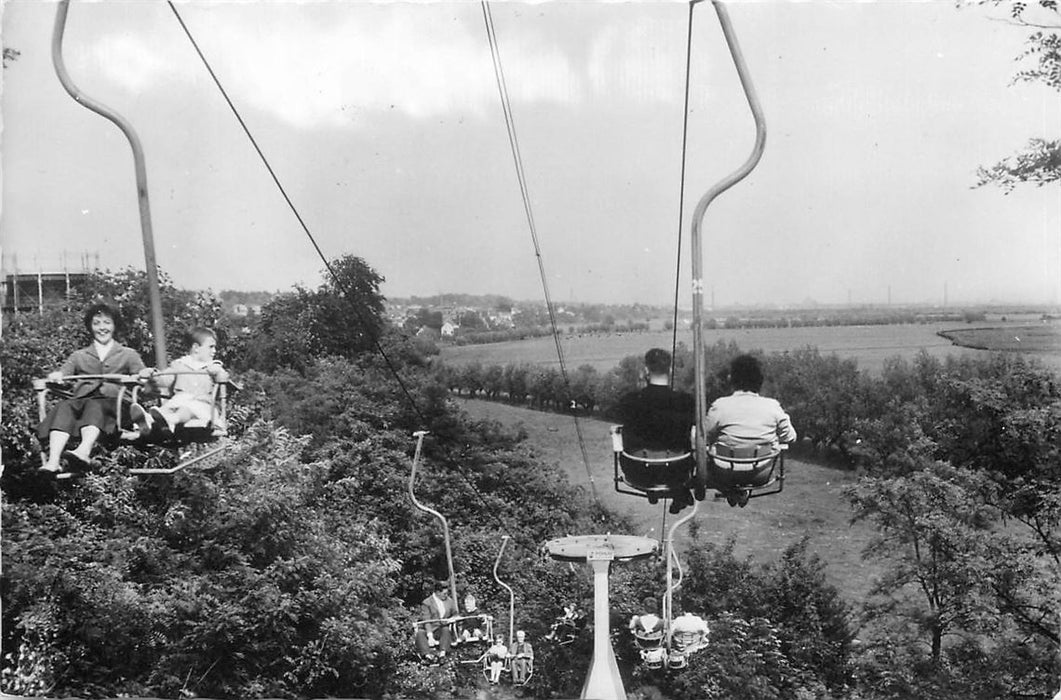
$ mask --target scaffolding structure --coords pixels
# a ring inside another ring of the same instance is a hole
[[[81,253],[73,264],[64,251],[54,266],[43,264],[35,257],[30,265],[20,265],[15,255],[5,256],[3,260],[3,284],[0,288],[0,309],[5,313],[43,313],[46,308],[63,307],[67,305],[73,288],[99,267],[99,253]]]

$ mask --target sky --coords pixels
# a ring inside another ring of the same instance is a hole
[[[765,2],[726,4],[766,118],[767,136],[764,158],[750,176],[717,199],[704,216],[703,262],[708,305],[1061,303],[1061,187],[975,188],[976,169],[1012,154],[1034,137],[1057,138],[1061,125],[1061,94],[1039,84],[1012,84],[1027,33],[990,6],[944,2]],[[501,294],[519,300],[542,300],[543,286],[504,121],[481,5],[477,2],[190,2],[175,5],[325,256],[360,255],[384,277],[387,297],[448,293]],[[490,6],[548,288],[555,302],[672,304],[677,280],[681,306],[691,305],[690,232],[694,205],[713,184],[745,162],[754,141],[754,124],[711,4],[697,4],[693,16],[684,206],[681,187],[685,72],[689,13],[686,2],[579,2],[492,2]],[[62,50],[71,78],[84,93],[124,115],[144,143],[157,262],[177,286],[191,289],[283,291],[322,284],[323,262],[233,115],[166,2],[72,1]],[[4,272],[79,268],[84,258],[111,270],[145,266],[130,147],[117,127],[71,100],[56,78],[49,54],[57,4],[40,0],[5,0],[2,43],[21,53],[3,72],[1,241]],[[682,264],[676,267],[680,228]]]

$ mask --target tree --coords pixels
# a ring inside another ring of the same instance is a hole
[[[380,341],[385,324],[384,313],[384,299],[378,288],[384,279],[361,258],[348,255],[332,262],[322,285],[315,292],[301,288],[275,297],[263,307],[261,317],[252,338],[247,342],[247,357],[243,364],[268,371],[282,366],[304,371],[316,358],[335,356],[351,358],[366,350],[374,349]]]
[[[979,486],[977,477],[942,463],[929,464],[909,475],[890,478],[866,477],[846,491],[854,509],[856,519],[871,519],[878,525],[878,534],[866,549],[866,557],[888,557],[893,563],[872,590],[880,602],[869,609],[875,618],[905,618],[927,635],[932,663],[941,662],[944,637],[962,631],[985,631],[993,610],[984,572],[990,569],[989,527],[994,523],[996,512],[978,498]]]
[[[987,0],[995,5],[1009,5],[1009,21],[1019,26],[1031,28],[1035,30],[1026,40],[1026,48],[1020,57],[1024,62],[1033,61],[1033,66],[1020,70],[1014,77],[1013,82],[1041,83],[1050,89],[1061,92],[1061,13],[1057,0],[1039,0],[1035,2],[1020,0]],[[1030,139],[1025,149],[991,166],[978,168],[978,187],[990,184],[999,185],[1006,194],[1022,183],[1033,183],[1040,186],[1061,181],[1061,139]]]
[[[480,315],[476,310],[467,310],[460,313],[457,317],[457,324],[462,331],[471,331],[488,329],[489,325]]]
[[[348,357],[373,348],[378,341],[385,324],[384,298],[379,290],[384,278],[379,274],[360,257],[347,255],[332,262],[316,297],[316,308],[313,316],[314,328],[322,344],[323,353]]]

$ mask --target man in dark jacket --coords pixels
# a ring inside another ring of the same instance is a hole
[[[671,354],[663,349],[654,347],[645,354],[645,370],[646,386],[639,391],[629,393],[622,397],[618,406],[618,414],[623,424],[623,452],[633,456],[670,456],[679,457],[691,452],[691,430],[695,422],[695,398],[687,393],[673,390],[670,385]],[[670,511],[676,514],[683,506],[692,504],[692,497],[686,492],[675,498]]]

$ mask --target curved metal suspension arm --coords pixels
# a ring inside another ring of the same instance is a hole
[[[62,44],[68,10],[69,0],[61,0],[58,4],[52,42],[52,60],[58,79],[68,94],[78,103],[114,123],[128,139],[133,153],[135,174],[152,319],[157,367],[167,366],[165,338],[158,275],[151,222],[144,154],[139,138],[129,123],[117,113],[86,95],[73,83],[65,66],[62,54]]]
[[[503,535],[501,547],[494,564],[493,573],[496,582],[508,591],[510,600],[509,603],[509,616],[508,641],[510,648],[513,642],[514,632],[514,592],[512,588],[501,580],[498,575],[498,567],[504,551],[509,539],[509,535]]]
[[[697,416],[696,446],[697,477],[703,483],[706,478],[707,461],[706,448],[706,400],[704,394],[706,374],[702,326],[704,283],[703,275],[702,224],[707,208],[714,199],[747,176],[758,163],[765,148],[766,128],[764,117],[725,5],[717,0],[712,1],[755,122],[756,136],[752,151],[745,163],[712,187],[701,197],[694,211],[691,236],[693,279],[693,337],[695,368],[695,389]]]
[[[445,551],[447,562],[452,601],[457,602],[457,595],[449,528],[446,518],[439,512],[421,503],[415,496],[414,489],[417,468],[421,461],[423,441],[428,431],[418,431],[414,433],[417,441],[408,487],[408,492],[413,505],[422,511],[431,514],[441,522],[443,531]]]
[[[667,587],[663,602],[663,613],[666,647],[669,654],[671,646],[670,633],[673,616],[673,593],[681,586],[682,574],[680,562],[674,550],[674,536],[678,528],[694,517],[699,509],[699,502],[694,500],[692,509],[683,517],[673,523],[668,532],[666,540],[666,555],[667,559],[666,580]],[[674,565],[677,565],[678,575],[677,582],[674,581],[673,570]]]

